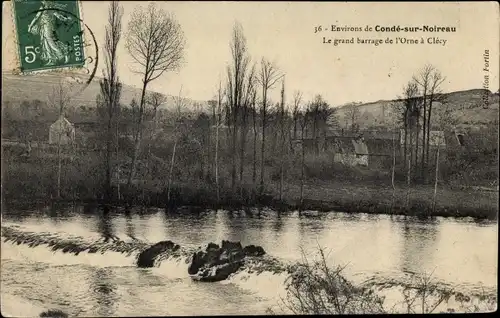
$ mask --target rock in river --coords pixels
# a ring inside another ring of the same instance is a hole
[[[180,246],[171,241],[161,241],[151,246],[145,250],[140,253],[137,260],[137,266],[144,268],[153,267],[156,258],[161,254],[168,252],[174,252],[180,249]]]
[[[223,241],[221,246],[214,243],[209,243],[205,250],[206,251],[201,250],[194,253],[188,272],[193,279],[206,282],[214,282],[223,280],[227,278],[232,274],[239,270],[243,264],[246,256],[261,256],[265,254],[263,247],[250,245],[243,248],[240,242]]]
[[[40,313],[39,317],[44,318],[67,318],[69,317],[68,314],[58,309],[51,309]]]

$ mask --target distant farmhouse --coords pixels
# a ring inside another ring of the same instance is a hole
[[[331,129],[326,132],[326,136],[320,136],[316,146],[315,140],[308,136],[307,138],[294,140],[293,144],[297,147],[305,147],[306,153],[311,153],[316,151],[316,147],[318,147],[318,151],[332,154],[332,161],[339,162],[347,165],[358,166],[374,166],[393,156],[393,144],[399,152],[398,142],[399,138],[399,132],[373,131],[352,132],[345,130],[335,130]]]
[[[50,144],[73,145],[75,142],[75,128],[73,124],[69,122],[69,120],[63,116],[60,116],[54,123],[50,125],[49,131],[48,142]]]
[[[303,139],[297,137],[292,143],[296,149],[303,147],[306,153],[313,153],[317,151],[324,153],[330,153],[333,161],[353,166],[369,166],[376,167],[390,163],[395,152],[398,162],[404,155],[404,141],[405,137],[404,130],[396,131],[364,131],[354,132],[342,130],[328,130],[325,136],[319,136],[317,141],[308,136]],[[488,141],[480,135],[473,132],[457,131],[431,131],[429,137],[430,153],[431,157],[434,157],[438,148],[443,151],[441,155],[445,157],[450,150],[453,153],[465,150],[470,151],[477,146],[488,147],[484,144]],[[419,144],[423,143],[422,137]]]

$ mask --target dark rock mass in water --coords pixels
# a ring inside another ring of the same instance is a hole
[[[68,314],[58,309],[51,309],[40,313],[39,317],[48,318],[68,318],[69,316]]]
[[[261,246],[249,245],[247,246],[244,247],[246,248],[242,249],[246,256],[262,256],[266,254],[264,250]]]
[[[146,268],[153,267],[156,259],[159,255],[170,252],[174,252],[180,249],[180,246],[171,241],[161,241],[142,251],[139,255],[137,259],[137,266],[142,268]]]
[[[221,247],[214,243],[209,243],[205,250],[206,251],[201,250],[194,253],[188,271],[193,279],[205,282],[214,282],[223,280],[239,270],[243,264],[246,256],[261,256],[265,254],[263,247],[250,245],[243,248],[240,242],[222,241]]]

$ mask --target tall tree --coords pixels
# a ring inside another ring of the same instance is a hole
[[[284,161],[285,153],[284,155],[285,143],[285,121],[287,115],[285,109],[285,82],[283,78],[282,85],[281,94],[281,98],[279,108],[279,124],[280,132],[279,130],[280,140],[280,172],[279,195],[279,199],[282,200],[283,196],[284,171]]]
[[[122,86],[117,75],[117,52],[118,44],[120,40],[122,27],[121,22],[123,14],[123,10],[117,1],[112,1],[109,6],[108,11],[108,24],[105,28],[105,35],[104,54],[105,68],[103,71],[103,78],[100,82],[100,90],[106,110],[106,174],[105,197],[106,202],[109,202],[111,197],[111,178],[112,168],[111,159],[114,148],[113,143],[117,137],[113,135],[117,128],[113,129],[113,122],[117,125],[116,116],[117,110],[119,106],[120,95]]]
[[[219,176],[218,172],[219,166],[219,131],[222,119],[222,106],[223,98],[222,85],[219,81],[219,85],[217,99],[217,107],[215,115],[216,130],[215,153],[215,173],[216,191],[217,201],[219,204],[220,197]]]
[[[426,128],[427,126],[427,137],[426,144],[428,150],[430,145],[430,135],[431,123],[432,111],[434,102],[438,102],[442,103],[446,101],[446,96],[441,94],[441,85],[446,78],[436,69],[434,69],[434,73],[432,75],[429,94],[429,103]],[[427,149],[426,155],[426,166],[429,162],[429,152]]]
[[[262,57],[261,64],[261,68],[258,77],[258,81],[261,86],[262,92],[262,105],[261,109],[262,127],[261,161],[260,186],[259,192],[262,196],[264,189],[265,158],[266,123],[267,118],[268,94],[269,90],[272,89],[280,78],[278,71],[274,64]]]
[[[309,112],[311,116],[312,122],[312,136],[315,150],[316,154],[319,154],[319,145],[320,131],[322,131],[324,136],[326,135],[326,128],[328,119],[332,113],[333,109],[330,108],[328,104],[321,95],[316,95],[312,103],[309,104]]]
[[[427,167],[429,160],[430,140],[432,107],[435,102],[443,102],[444,96],[440,94],[441,92],[440,88],[445,79],[440,72],[433,65],[425,65],[418,75],[413,77],[414,81],[421,87],[423,103],[422,105],[423,111],[423,128],[421,164],[421,177],[424,182],[426,178]]]
[[[423,111],[423,134],[422,138],[423,142],[422,144],[421,167],[421,177],[423,177],[425,168],[425,161],[427,148],[426,142],[425,144],[427,131],[426,127],[427,123],[427,97],[432,74],[435,68],[431,65],[425,65],[424,67],[417,76],[413,76],[413,81],[421,87],[423,103],[422,105]],[[417,155],[417,162],[418,160],[418,150],[419,132],[417,127],[416,149]]]
[[[409,163],[408,172],[408,180],[410,180],[412,175],[416,169],[417,164],[417,158],[414,149],[415,129],[418,129],[418,122],[420,115],[421,97],[418,96],[418,86],[416,82],[412,80],[406,85],[404,89],[403,112],[403,117],[405,128],[405,134],[409,134],[408,138],[409,142],[409,158],[407,159]]]
[[[157,92],[153,92],[146,95],[146,103],[150,105],[152,109],[152,125],[149,138],[150,140],[148,147],[148,156],[150,156],[151,152],[151,145],[154,139],[156,132],[158,121],[157,119],[158,115],[158,107],[165,103],[167,100],[167,96]]]
[[[258,117],[257,110],[257,91],[255,90],[253,92],[251,108],[252,106],[252,112],[253,134],[253,160],[252,179],[253,191],[253,195],[255,195],[256,184],[257,176],[257,134],[258,136],[257,127],[257,115]]]
[[[182,96],[182,85],[178,96],[174,97],[175,108],[174,115],[174,143],[172,152],[170,165],[168,177],[167,192],[167,201],[170,202],[171,188],[172,186],[173,170],[175,163],[176,150],[178,142],[180,132],[181,120],[181,115],[182,109],[186,107],[185,99]]]
[[[413,163],[413,142],[412,138],[416,121],[419,116],[421,101],[422,98],[418,96],[419,93],[418,84],[412,80],[403,87],[403,96],[399,97],[397,102],[395,102],[392,106],[397,119],[403,127],[404,131],[403,153],[405,168],[410,168],[405,165],[409,162]],[[412,157],[409,160],[408,157]]]
[[[299,113],[299,117],[298,118],[300,126],[301,132],[301,165],[300,163],[301,168],[300,189],[300,206],[302,210],[303,204],[304,194],[305,172],[305,152],[304,137],[305,133],[304,132],[307,125],[308,119],[309,118],[308,111],[306,108],[304,111]]]
[[[62,160],[62,140],[63,134],[66,134],[68,127],[65,127],[66,121],[64,115],[70,99],[68,86],[61,81],[52,88],[52,92],[48,97],[48,104],[57,110],[58,117],[57,124],[58,122],[57,141],[57,194],[56,192],[57,198],[61,198],[61,182]]]
[[[346,122],[349,122],[349,126],[348,128],[353,132],[357,131],[359,128],[359,124],[358,122],[360,118],[361,113],[359,108],[356,104],[353,104],[346,106],[345,116]]]
[[[126,48],[136,64],[139,68],[135,72],[142,75],[142,89],[139,107],[139,111],[136,124],[138,128],[134,137],[134,149],[131,168],[128,180],[128,185],[130,185],[134,177],[136,166],[136,162],[138,158],[140,149],[140,143],[142,136],[142,126],[145,103],[145,97],[148,84],[161,76],[166,72],[172,71],[179,68],[183,59],[185,40],[181,27],[173,15],[157,6],[155,2],[151,2],[147,7],[137,6],[132,14],[130,22],[128,24],[128,31],[126,39]]]
[[[233,190],[236,185],[237,140],[238,120],[244,100],[245,87],[247,80],[247,72],[250,59],[247,48],[246,39],[244,35],[242,26],[238,23],[234,24],[230,45],[231,53],[231,64],[227,68],[227,75],[228,85],[227,89],[230,114],[231,131],[232,135],[231,142],[232,151],[231,178],[231,183]]]
[[[215,128],[216,131],[217,117],[216,115],[217,111],[217,99],[213,99],[208,101],[208,109],[210,113],[210,126],[211,126],[209,134],[210,135],[208,143],[208,153],[210,170],[213,174],[213,172],[215,168],[215,160],[212,160],[211,154],[212,148],[212,138],[215,138],[215,132],[211,131]]]
[[[300,112],[300,105],[302,101],[302,93],[299,91],[295,91],[293,98],[293,106],[292,110],[293,124],[293,138],[296,139],[297,137],[297,129],[298,119]]]
[[[246,80],[244,93],[242,97],[241,115],[240,140],[240,169],[239,173],[240,185],[240,194],[243,195],[243,179],[245,163],[244,159],[245,157],[245,150],[248,128],[248,120],[249,114],[251,109],[252,99],[254,95],[255,87],[255,65],[251,68]]]

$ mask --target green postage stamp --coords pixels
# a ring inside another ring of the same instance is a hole
[[[84,52],[82,23],[81,23],[78,0],[62,1],[32,0],[14,0],[14,7],[15,20],[18,48],[19,67],[22,72],[27,72],[72,67],[83,67],[85,59]]]

